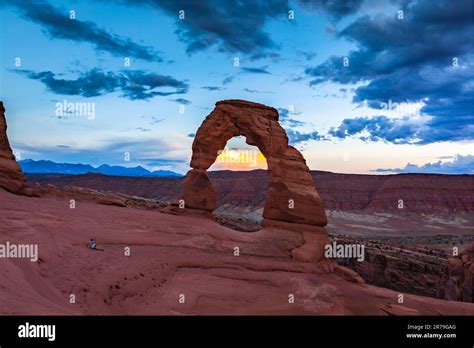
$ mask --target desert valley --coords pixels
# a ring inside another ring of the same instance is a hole
[[[123,1],[3,0],[0,7],[0,348],[43,344],[131,345],[217,344],[300,345],[440,345],[472,347],[474,320],[474,43],[473,0],[171,0]]]
[[[326,229],[332,242],[365,244],[365,261],[321,257],[321,250],[327,243],[320,227],[300,222],[285,222],[261,217],[269,180],[266,171],[244,172],[210,172],[209,176],[216,189],[215,212],[179,206],[186,178],[119,177],[96,174],[73,175],[43,174],[24,175],[15,160],[8,142],[5,116],[0,116],[0,243],[37,244],[40,253],[37,262],[24,259],[2,259],[0,295],[1,314],[114,314],[238,314],[459,315],[474,315],[473,292],[473,177],[469,175],[348,175],[319,172],[310,173],[325,206],[328,223]],[[85,244],[92,236],[105,251],[91,251]],[[220,109],[258,107],[229,102]],[[453,245],[462,246],[458,256],[452,256]],[[288,215],[285,219],[305,219],[318,222],[312,218]],[[403,199],[404,209],[399,209],[398,200]]]

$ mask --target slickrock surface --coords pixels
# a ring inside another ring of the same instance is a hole
[[[9,143],[7,135],[7,125],[5,117],[5,109],[2,102],[0,100],[0,187],[1,187],[11,192],[18,193],[24,193],[25,189],[25,179],[20,167],[16,161]]]
[[[324,262],[315,263],[298,261],[290,257],[291,250],[302,242],[300,234],[274,227],[267,227],[257,232],[247,234],[231,230],[205,218],[165,214],[147,210],[105,205],[77,200],[75,209],[70,208],[69,197],[45,197],[35,198],[15,195],[0,189],[0,243],[37,243],[39,247],[39,263],[23,259],[0,259],[0,314],[109,314],[113,315],[166,314],[254,314],[305,315],[316,314],[339,315],[396,315],[400,314],[451,315],[474,315],[474,304],[441,300],[406,294],[404,304],[397,304],[398,292],[362,284],[358,276],[343,268],[334,268],[334,263]],[[91,251],[84,245],[92,236],[105,251]],[[295,304],[288,303],[288,294],[295,294]],[[76,294],[76,304],[69,303],[70,294]],[[179,303],[179,294],[185,294],[185,304]],[[130,257],[124,254],[124,247],[130,247]],[[240,248],[240,256],[234,256],[235,246]]]
[[[418,216],[392,216],[385,214],[374,214],[368,215],[339,212],[329,212],[330,224],[326,227],[330,234],[330,240],[339,243],[365,243],[365,262],[358,262],[354,259],[338,259],[339,263],[354,270],[369,284],[405,293],[459,301],[473,302],[472,293],[468,286],[472,283],[472,273],[467,266],[460,272],[454,268],[462,260],[461,256],[448,262],[454,244],[462,251],[468,243],[474,241],[474,235],[472,231],[472,222],[460,219],[444,220]],[[59,197],[97,203],[158,211],[167,211],[167,205],[151,199],[130,196],[113,192],[103,192],[77,187],[64,187],[60,189],[50,185],[38,186],[34,190],[35,194],[44,197]],[[238,231],[251,232],[262,229],[261,223],[257,222],[255,212],[250,209],[231,208],[224,205],[215,211],[214,220],[225,226]]]

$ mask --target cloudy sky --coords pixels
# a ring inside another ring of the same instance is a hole
[[[473,173],[474,163],[474,45],[473,2],[469,0],[412,1],[408,0],[301,0],[195,1],[191,0],[83,1],[6,1],[0,4],[0,82],[0,98],[4,102],[12,146],[21,159],[46,159],[58,162],[135,166],[141,165],[149,169],[167,169],[185,173],[188,168],[194,132],[219,99],[245,99],[279,108],[281,122],[294,146],[301,150],[311,169],[348,173],[384,173],[405,172]],[[232,139],[228,148],[245,148],[244,139]],[[212,168],[226,168],[224,163]]]

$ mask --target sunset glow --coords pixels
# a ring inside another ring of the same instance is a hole
[[[211,170],[244,170],[267,169],[267,163],[265,158],[263,154],[257,149],[250,148],[238,149],[226,149],[220,151],[220,153],[215,162],[211,168]]]

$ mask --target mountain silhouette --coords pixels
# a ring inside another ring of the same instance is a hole
[[[24,173],[44,173],[67,174],[75,175],[79,174],[94,173],[115,176],[147,176],[170,177],[181,177],[182,175],[172,171],[164,170],[150,171],[140,166],[133,167],[115,166],[111,166],[106,164],[96,167],[86,164],[57,163],[49,160],[40,160],[36,161],[31,159],[26,159],[18,162]]]

